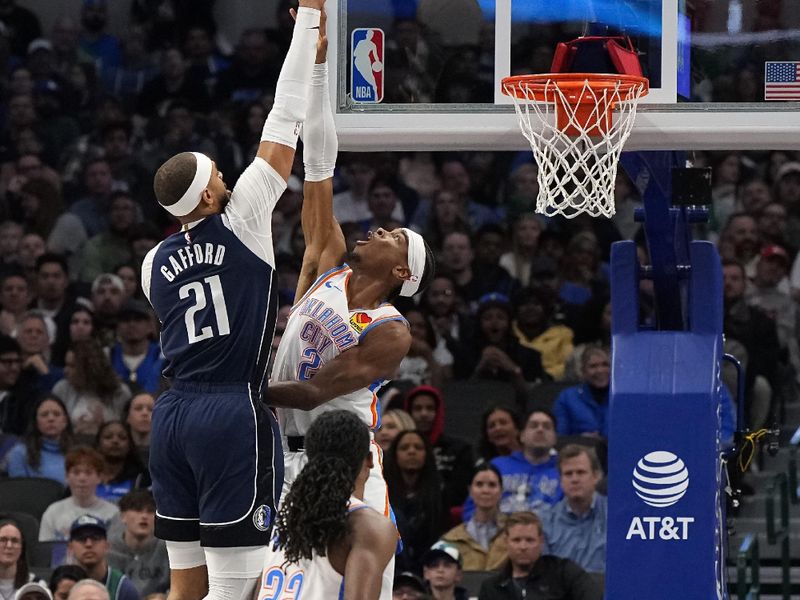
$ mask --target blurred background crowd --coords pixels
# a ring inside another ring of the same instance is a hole
[[[64,583],[91,577],[125,600],[168,591],[168,568],[164,544],[153,537],[154,502],[148,490],[147,459],[153,401],[164,387],[156,321],[139,285],[143,255],[178,226],[155,203],[151,181],[158,164],[178,151],[197,150],[212,156],[231,183],[254,156],[291,30],[287,1],[280,3],[267,28],[245,29],[232,49],[219,42],[212,1],[134,0],[125,32],[109,33],[104,0],[84,0],[74,14],[62,14],[45,30],[38,15],[12,0],[0,0],[0,472],[5,478],[0,518],[0,595],[9,600],[28,582],[50,577],[49,590],[64,600]],[[421,298],[398,305],[409,322],[414,342],[394,382],[382,391],[383,421],[376,437],[385,453],[385,473],[404,546],[397,565],[411,589],[422,574],[438,599],[431,564],[454,563],[466,571],[491,571],[512,558],[506,521],[537,530],[540,551],[569,559],[600,577],[604,569],[606,440],[611,336],[608,259],[613,241],[635,239],[642,264],[648,264],[647,246],[633,210],[641,204],[638,186],[621,169],[615,187],[617,214],[611,219],[558,219],[534,215],[538,172],[528,153],[474,152],[341,153],[335,179],[335,211],[350,247],[370,229],[408,226],[422,233],[437,255],[437,275]],[[800,292],[800,155],[788,151],[748,152],[693,153],[694,166],[713,166],[711,220],[695,234],[716,243],[723,259],[726,349],[744,361],[746,376],[746,415],[752,429],[780,422],[783,403],[794,400],[800,364],[797,313]],[[479,89],[492,82],[491,63],[481,59],[481,37],[466,49],[436,31],[399,10],[387,38],[387,73],[406,73],[387,83],[387,100],[422,101],[413,71],[440,74],[428,92],[433,99],[438,85],[447,101],[480,101]],[[272,221],[282,308],[274,348],[285,326],[303,256],[301,159]],[[698,95],[713,87],[714,94],[745,93],[744,70],[731,70],[694,81]],[[652,283],[641,281],[641,323],[653,323]],[[520,70],[547,70],[549,57],[528,47]],[[723,414],[733,414],[734,377],[724,372]],[[456,59],[470,65],[470,76],[453,85]],[[443,57],[440,67],[431,68],[432,55]],[[441,538],[450,544],[429,550]]]

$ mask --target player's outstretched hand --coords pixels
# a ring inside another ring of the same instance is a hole
[[[327,54],[328,41],[326,33],[326,27],[327,17],[323,2],[322,4],[321,13],[318,42],[317,43],[315,64],[321,64],[326,62]],[[296,20],[297,12],[291,7],[289,11],[293,19]]]

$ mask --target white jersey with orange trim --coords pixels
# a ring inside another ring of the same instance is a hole
[[[327,556],[320,556],[314,551],[311,559],[303,559],[296,563],[287,563],[284,552],[273,543],[267,549],[257,600],[271,600],[289,598],[296,600],[314,600],[343,598],[344,577],[333,568]],[[369,508],[365,503],[355,497],[351,497],[347,513]]]
[[[377,326],[390,321],[407,322],[393,305],[386,303],[374,309],[349,309],[346,291],[352,270],[346,263],[329,271],[318,278],[303,297],[293,308],[277,351],[271,381],[286,381],[309,380],[325,364],[343,352],[357,345],[361,339]],[[380,410],[376,393],[388,381],[376,380],[370,386],[334,399],[310,411],[291,409],[278,409],[279,420],[283,436],[304,436],[310,425],[318,415],[331,410],[343,409],[354,412],[373,430],[380,425]]]

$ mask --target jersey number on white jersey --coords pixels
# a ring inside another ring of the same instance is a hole
[[[185,322],[187,329],[189,345],[212,337],[214,332],[210,325],[203,327],[198,334],[196,330],[195,319],[195,314],[206,308],[207,303],[205,286],[199,280],[182,285],[178,292],[181,299],[187,299],[191,293],[194,297],[194,304],[188,308],[185,314]],[[224,295],[219,275],[213,275],[203,280],[209,287],[217,325],[217,335],[221,336],[230,335],[230,327]]]
[[[266,572],[263,579],[262,590],[259,596],[259,600],[300,600],[304,579],[304,570],[299,570],[286,572],[280,567],[273,567]]]

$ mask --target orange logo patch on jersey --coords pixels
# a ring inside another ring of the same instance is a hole
[[[353,328],[360,334],[372,321],[371,317],[365,313],[358,312],[360,313],[354,313],[350,318],[350,323]]]

